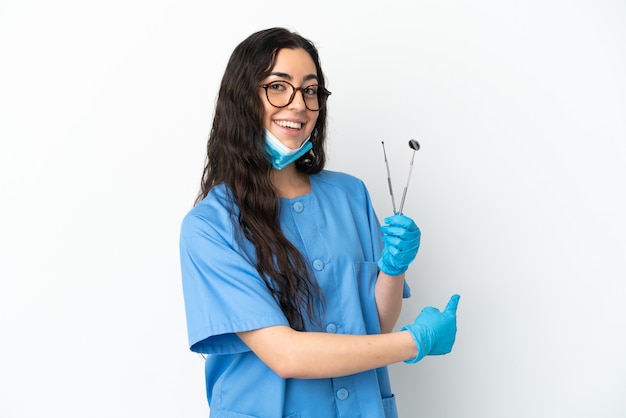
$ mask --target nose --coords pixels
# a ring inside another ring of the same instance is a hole
[[[292,110],[296,111],[300,111],[307,108],[306,107],[304,101],[304,94],[302,90],[298,89],[294,91],[294,97],[292,101],[289,106],[289,109]]]

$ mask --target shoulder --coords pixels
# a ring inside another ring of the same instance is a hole
[[[327,207],[336,209],[341,207],[348,208],[354,214],[365,214],[372,219],[376,218],[370,194],[363,180],[346,173],[325,170],[316,175],[311,184],[314,184],[313,191],[318,200]]]
[[[228,188],[222,184],[211,189],[205,198],[202,200],[187,213],[182,220],[181,231],[181,236],[192,236],[203,235],[212,231],[224,236],[231,236],[233,227],[233,219],[238,217],[238,209],[232,199]]]
[[[359,190],[365,190],[366,188],[364,182],[360,179],[347,173],[327,170],[324,170],[314,176],[321,186],[340,188],[352,192]]]

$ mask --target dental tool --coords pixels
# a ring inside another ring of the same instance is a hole
[[[387,173],[387,177],[389,189],[394,215],[396,212],[395,200],[394,198],[392,184],[390,175],[390,171],[386,153],[385,148],[384,141],[381,141],[382,147],[383,147],[384,157]]]
[[[411,139],[408,144],[413,151],[412,158],[411,158],[409,171],[406,184],[404,188],[400,205],[398,212],[400,214],[402,214],[403,209],[408,188],[412,172],[414,159],[416,151],[420,149],[420,146],[417,140]],[[395,203],[394,205],[394,214],[395,212]]]

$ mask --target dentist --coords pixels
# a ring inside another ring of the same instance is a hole
[[[404,298],[411,295],[404,275],[419,250],[420,231],[411,218],[399,214],[389,217],[381,228],[364,183],[351,175],[324,170],[327,104],[329,96],[316,47],[304,37],[279,27],[253,33],[233,50],[222,80],[207,148],[207,156],[198,199],[181,224],[180,257],[190,350],[206,355],[205,370],[207,395],[211,417],[246,418],[397,417],[397,409],[386,366],[399,362],[415,363],[426,356],[450,353],[455,340],[458,296],[454,294],[443,311],[427,306],[414,322],[394,332]]]

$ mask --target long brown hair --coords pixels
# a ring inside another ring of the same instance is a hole
[[[255,247],[257,270],[294,329],[305,330],[305,317],[314,320],[314,305],[321,297],[317,284],[310,273],[306,260],[297,248],[284,236],[279,224],[279,198],[270,180],[271,167],[265,149],[263,119],[263,105],[259,90],[260,82],[270,74],[279,50],[302,48],[308,52],[315,64],[320,85],[325,85],[317,50],[313,43],[298,34],[282,28],[272,28],[253,33],[235,48],[225,70],[216,104],[212,127],[208,141],[206,163],[196,204],[205,197],[214,186],[224,183],[228,188],[239,211],[239,224],[244,235]],[[310,138],[312,150],[296,162],[296,166],[301,172],[312,174],[320,172],[325,166],[325,152],[326,106],[319,110],[317,121]]]

